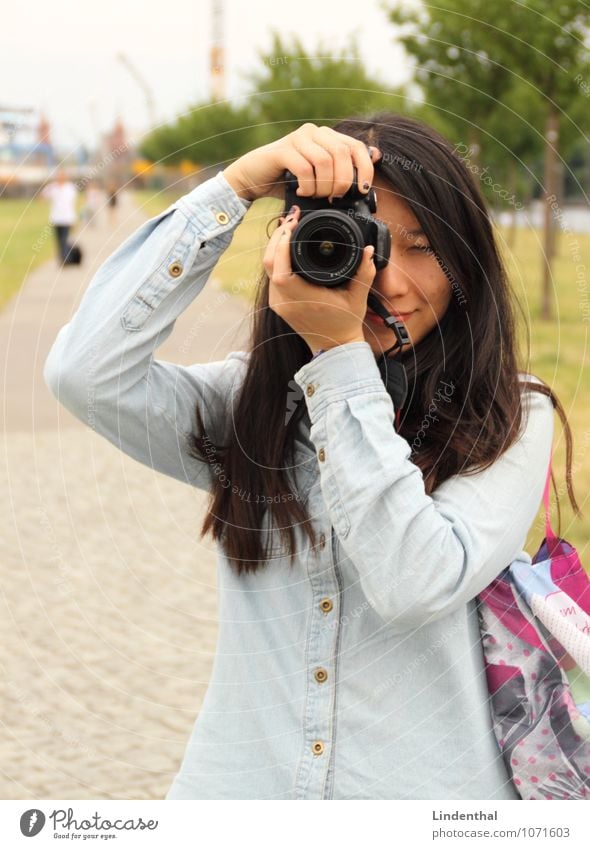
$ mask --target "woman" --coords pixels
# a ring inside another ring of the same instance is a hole
[[[96,430],[138,460],[212,494],[203,528],[218,541],[219,637],[210,685],[168,799],[517,799],[491,728],[475,598],[513,559],[531,560],[522,548],[541,501],[553,434],[553,401],[565,424],[571,464],[571,435],[562,409],[548,386],[518,370],[512,300],[484,203],[471,175],[446,141],[423,123],[389,112],[328,127],[306,124],[278,141],[251,151],[144,225],[98,270],[74,318],[59,334],[45,366],[45,380],[67,408],[84,420],[91,388]],[[170,334],[176,318],[198,295],[248,207],[262,195],[283,196],[285,168],[298,177],[300,198],[342,196],[352,183],[354,165],[364,192],[373,184],[393,240],[389,264],[377,274],[367,247],[355,280],[335,290],[313,285],[290,271],[289,242],[300,212],[290,211],[269,240],[248,351],[234,351],[223,361],[184,367],[152,359],[152,351]],[[392,331],[366,311],[369,288],[390,312],[402,314],[411,342],[389,355],[404,363],[410,388],[402,410],[395,409],[375,360],[395,342]]]

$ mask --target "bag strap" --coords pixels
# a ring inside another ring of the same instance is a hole
[[[545,485],[543,496],[543,500],[545,511],[545,533],[546,539],[556,539],[555,535],[551,526],[550,511],[550,497],[549,495],[550,489],[552,462],[552,448],[551,446],[549,465]]]

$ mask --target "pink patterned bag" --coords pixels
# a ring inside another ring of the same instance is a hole
[[[550,461],[544,493],[546,536],[531,564],[514,561],[478,597],[478,610],[494,733],[513,782],[522,799],[590,799],[590,581],[573,546],[555,535],[551,527],[549,509]]]

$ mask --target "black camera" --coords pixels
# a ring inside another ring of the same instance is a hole
[[[353,183],[345,195],[330,202],[326,198],[300,197],[296,195],[298,180],[289,170],[285,171],[285,209],[289,210],[294,203],[300,207],[300,219],[291,237],[290,248],[291,265],[294,272],[311,283],[331,287],[343,284],[354,277],[362,258],[362,250],[368,245],[373,245],[375,249],[373,260],[377,270],[384,268],[389,260],[391,245],[391,235],[386,223],[372,217],[377,208],[376,192],[372,187],[367,194],[358,189],[358,174],[355,166]]]

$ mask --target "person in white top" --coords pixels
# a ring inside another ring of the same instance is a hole
[[[69,179],[64,171],[59,170],[55,180],[44,187],[41,193],[44,198],[50,201],[51,205],[49,221],[54,228],[58,250],[58,262],[63,263],[68,250],[68,237],[71,226],[75,224],[77,220],[76,202],[77,198],[77,189],[74,183]]]

